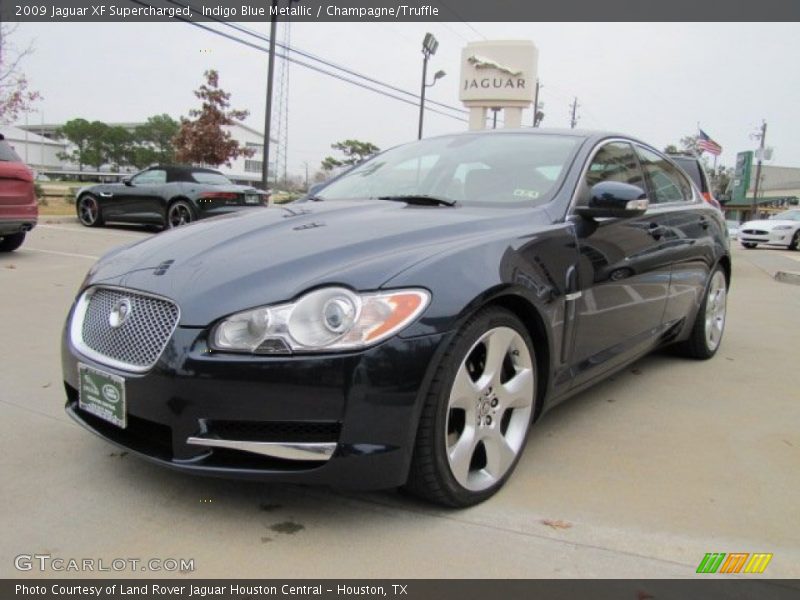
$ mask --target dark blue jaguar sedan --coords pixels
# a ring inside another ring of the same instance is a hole
[[[68,317],[63,338],[63,367],[68,413],[85,428],[152,461],[187,472],[362,489],[403,487],[425,498],[451,506],[467,506],[488,498],[504,485],[521,456],[532,423],[549,408],[658,347],[671,344],[683,355],[705,360],[717,353],[724,330],[731,265],[725,221],[672,161],[641,141],[617,134],[536,129],[465,133],[428,139],[385,151],[347,172],[300,201],[288,205],[205,220],[108,253],[88,272]]]

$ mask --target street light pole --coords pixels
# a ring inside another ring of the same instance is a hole
[[[270,149],[271,125],[272,104],[274,69],[277,29],[277,10],[278,0],[272,0],[272,12],[270,30],[270,37],[268,67],[266,98],[264,140],[262,156],[263,160],[262,164],[261,181],[262,186],[265,191],[269,189],[268,176]]]
[[[437,72],[433,82],[429,86],[427,83],[427,66],[429,57],[436,53],[438,46],[438,41],[431,33],[427,33],[423,41],[422,54],[423,52],[423,65],[421,85],[420,102],[418,133],[418,139],[422,139],[423,131],[424,109],[426,88],[432,86],[438,78],[445,75],[443,71]]]

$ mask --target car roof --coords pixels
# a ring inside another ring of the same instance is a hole
[[[651,148],[654,146],[631,135],[626,134],[611,130],[600,130],[557,128],[545,128],[521,127],[519,128],[511,128],[480,130],[474,130],[440,135],[423,139],[433,139],[451,137],[474,135],[488,136],[503,135],[518,135],[522,134],[533,135],[555,135],[578,138],[591,141],[594,144],[605,139],[612,138],[619,138],[638,143]]]

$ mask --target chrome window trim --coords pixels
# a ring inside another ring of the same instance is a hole
[[[120,286],[104,285],[95,285],[85,289],[76,302],[70,324],[70,340],[74,348],[85,357],[99,364],[119,370],[137,374],[145,373],[153,368],[160,358],[169,342],[172,338],[181,318],[180,306],[174,301],[168,298],[154,294]],[[82,329],[89,303],[93,294],[100,289],[105,289],[123,293],[142,296],[170,303],[177,308],[177,316],[175,322],[164,342],[156,358],[152,363],[143,366],[135,365],[114,359],[96,351],[86,345],[82,335]]]

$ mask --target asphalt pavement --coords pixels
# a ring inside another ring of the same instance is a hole
[[[766,552],[774,555],[762,577],[800,578],[800,346],[798,342],[800,286],[775,281],[771,273],[776,257],[800,270],[800,252],[736,248],[727,329],[717,357],[704,363],[656,353],[550,412],[532,429],[525,453],[510,483],[490,501],[466,510],[443,510],[390,491],[364,494],[346,493],[321,488],[223,481],[180,474],[138,460],[84,431],[65,417],[58,343],[63,322],[78,285],[94,260],[107,250],[154,234],[134,228],[84,229],[70,219],[54,219],[37,226],[19,252],[0,256],[0,311],[4,343],[0,344],[0,467],[3,475],[0,550],[0,577],[127,575],[162,577],[171,573],[150,570],[92,573],[15,569],[16,556],[42,554],[65,559],[194,559],[194,570],[172,573],[178,577],[419,577],[619,577],[624,578],[691,577],[707,552]]]

